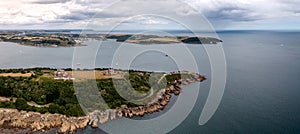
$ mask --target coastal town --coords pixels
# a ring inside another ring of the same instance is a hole
[[[82,45],[77,43],[76,42],[71,36],[62,34],[42,34],[38,33],[30,34],[26,34],[25,32],[23,33],[0,33],[0,41],[18,43],[22,45],[34,46],[41,47],[64,47],[77,46]]]

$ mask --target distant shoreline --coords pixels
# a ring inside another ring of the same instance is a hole
[[[86,46],[80,42],[84,41],[91,40],[99,40],[114,39],[118,42],[122,42],[138,44],[142,45],[161,44],[176,44],[180,43],[189,44],[217,44],[223,41],[217,38],[207,37],[200,37],[178,36],[161,36],[157,35],[139,34],[133,35],[135,34],[77,34],[62,34],[54,33],[50,34],[42,33],[32,33],[28,34],[22,33],[24,34],[16,33],[0,33],[0,42],[11,42],[26,46],[43,47],[67,47]]]

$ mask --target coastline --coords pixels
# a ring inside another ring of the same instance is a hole
[[[37,45],[31,45],[24,43],[20,42],[16,42],[2,41],[0,39],[0,43],[14,43],[18,45],[27,46],[32,47],[47,48],[64,48],[77,47],[86,46],[88,45],[79,43],[73,46],[69,45],[71,46],[61,46],[48,44],[42,45],[41,44]]]
[[[46,132],[51,130],[57,127],[57,133],[74,133],[78,129],[83,129],[90,125],[93,128],[97,128],[99,124],[102,124],[114,119],[123,117],[130,118],[134,116],[142,116],[146,114],[150,114],[164,109],[164,108],[169,102],[172,94],[179,95],[181,91],[181,85],[186,85],[191,83],[204,81],[206,79],[204,76],[195,74],[193,79],[184,79],[176,80],[170,83],[170,86],[162,90],[160,94],[158,94],[156,101],[150,103],[144,106],[132,107],[129,108],[125,105],[119,108],[113,109],[108,109],[104,111],[96,111],[89,113],[85,116],[81,117],[68,117],[64,115],[60,114],[42,114],[35,112],[18,111],[17,109],[12,109],[0,108],[0,124],[1,128],[6,129],[18,129],[30,132]],[[1,129],[0,132],[4,132]]]
[[[0,42],[10,42],[15,43],[26,46],[41,47],[66,47],[87,46],[80,43],[89,40],[101,40],[103,41],[108,39],[112,39],[118,42],[123,42],[142,45],[165,44],[178,44],[182,43],[187,44],[217,44],[224,41],[217,38],[210,37],[176,36],[161,36],[155,35],[139,34],[135,35],[131,34],[109,34],[105,35],[101,34],[94,34],[96,35],[90,34],[83,35],[77,34],[67,34],[61,35],[57,34],[53,34],[47,35],[49,34],[29,35],[23,35],[11,33],[7,33],[3,34],[0,33]]]

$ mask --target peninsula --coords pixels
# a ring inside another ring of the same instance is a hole
[[[127,34],[111,34],[113,35],[109,35],[105,36],[105,38],[110,39],[116,39],[116,41],[121,42],[131,43],[140,44],[175,44],[179,43],[192,44],[216,44],[222,42],[222,40],[216,38],[208,37],[198,37],[180,36],[163,36],[155,35],[139,34],[135,35]]]
[[[179,95],[181,91],[181,85],[186,85],[190,83],[203,81],[207,78],[199,74],[187,71],[174,72],[170,73],[158,72],[151,72],[131,70],[105,69],[98,68],[93,70],[83,70],[61,69],[60,70],[48,68],[33,68],[29,69],[10,69],[0,70],[0,127],[3,129],[16,129],[27,132],[46,132],[54,128],[59,133],[72,133],[87,126],[97,127],[98,125],[114,119],[123,117],[130,118],[134,116],[142,116],[163,110],[170,100],[172,94]],[[120,94],[126,93],[137,102],[132,102],[120,96]],[[94,96],[101,96],[106,102],[95,102]],[[95,93],[94,89],[91,82],[96,82],[98,89]],[[74,89],[74,84],[82,88],[79,90]],[[78,94],[83,101],[78,102]],[[116,87],[120,87],[117,92]],[[107,104],[107,107],[102,106]],[[131,86],[128,86],[129,82]]]
[[[37,34],[39,33],[33,34],[11,34],[13,33],[3,34],[4,33],[0,34],[0,41],[6,42],[10,42],[17,43],[23,45],[33,46],[42,47],[67,47],[82,46],[82,44],[77,43],[70,35],[58,34]]]

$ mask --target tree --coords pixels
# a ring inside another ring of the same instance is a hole
[[[29,107],[25,99],[23,98],[18,98],[15,103],[17,109],[20,110],[25,110]]]
[[[48,109],[50,113],[60,113],[61,112],[60,107],[58,104],[52,104],[48,107],[50,108]]]

